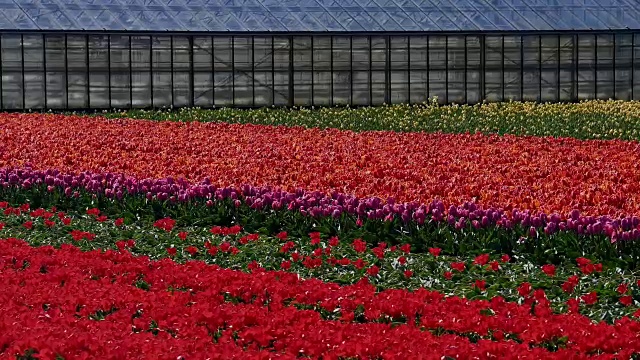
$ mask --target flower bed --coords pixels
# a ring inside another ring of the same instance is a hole
[[[88,356],[106,358],[183,358],[210,356],[214,358],[278,357],[375,358],[403,359],[423,352],[431,357],[524,358],[582,357],[595,353],[625,358],[640,350],[640,323],[624,318],[611,325],[593,323],[580,314],[552,314],[543,293],[534,293],[532,304],[519,305],[495,298],[490,301],[465,300],[422,289],[417,291],[393,290],[378,292],[366,282],[344,287],[315,280],[300,280],[296,274],[255,270],[251,274],[209,266],[196,260],[180,266],[170,260],[152,262],[143,257],[134,257],[126,252],[81,252],[73,246],[32,248],[18,240],[0,240],[0,272],[6,287],[0,296],[4,322],[0,322],[0,353],[21,356],[36,355],[43,358]]]
[[[60,115],[4,114],[0,116],[0,279],[7,289],[0,294],[0,357],[23,359],[96,357],[105,358],[307,358],[340,359],[363,358],[572,358],[597,357],[622,359],[640,355],[640,247],[636,246],[640,236],[640,145],[633,141],[597,141],[486,135],[364,132],[244,125],[136,121]],[[469,108],[381,108],[376,116],[391,111],[482,115],[487,107]],[[496,105],[495,109],[516,115],[520,109],[555,112],[563,106]],[[375,111],[334,109],[316,113],[318,120]],[[566,105],[571,117],[592,106],[595,113],[616,103]],[[614,115],[628,120],[634,117],[634,104],[624,104]]]
[[[216,186],[244,185],[281,187],[289,192],[299,188],[326,193],[332,190],[361,197],[394,198],[398,201],[415,201],[427,203],[440,198],[447,207],[473,200],[485,206],[566,214],[575,209],[586,215],[628,216],[640,214],[640,148],[638,142],[618,141],[588,141],[528,137],[377,132],[356,133],[345,131],[262,126],[115,120],[59,115],[5,114],[0,117],[3,151],[0,167],[32,165],[37,170],[55,169],[65,173],[85,171],[122,173],[140,178],[183,177],[194,183],[207,178]]]

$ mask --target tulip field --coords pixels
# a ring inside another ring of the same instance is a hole
[[[640,131],[640,102],[595,101],[576,104],[542,104],[512,103],[469,106],[406,105],[366,108],[140,111],[93,114],[0,114],[0,276],[0,359],[548,359],[640,359]]]

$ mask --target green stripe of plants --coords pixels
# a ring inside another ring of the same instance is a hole
[[[305,216],[298,211],[278,210],[255,210],[243,203],[238,207],[229,201],[217,201],[209,208],[202,202],[173,203],[148,200],[142,196],[125,196],[121,201],[82,192],[77,198],[66,197],[58,191],[48,192],[44,186],[35,186],[27,190],[10,188],[0,190],[0,199],[10,202],[13,206],[28,203],[34,208],[49,208],[53,206],[65,211],[82,212],[89,208],[99,207],[107,216],[122,217],[128,222],[143,221],[149,222],[168,217],[176,220],[179,226],[225,226],[240,225],[248,231],[272,236],[284,230],[296,237],[302,237],[315,230],[326,236],[337,236],[346,241],[360,238],[373,245],[383,241],[393,245],[410,243],[415,252],[425,252],[431,247],[442,248],[445,253],[453,255],[470,256],[486,252],[501,253],[526,257],[535,264],[560,264],[584,256],[590,256],[606,265],[626,269],[635,269],[640,262],[640,248],[633,242],[612,244],[605,236],[581,235],[568,231],[547,235],[540,233],[537,239],[525,238],[529,231],[518,226],[511,229],[495,227],[476,229],[471,226],[458,230],[444,223],[404,224],[398,219],[391,221],[365,220],[362,226],[357,226],[355,217],[345,214],[337,218],[330,217],[316,218]]]
[[[201,260],[227,268],[247,270],[258,265],[267,270],[280,270],[290,260],[290,270],[306,278],[314,278],[344,284],[352,284],[365,277],[380,289],[395,288],[415,289],[421,287],[471,299],[489,299],[499,295],[509,301],[522,302],[527,300],[518,292],[524,282],[530,284],[532,289],[543,289],[554,310],[560,312],[567,311],[567,300],[596,295],[597,301],[593,304],[581,303],[580,312],[593,319],[611,321],[626,315],[632,315],[640,304],[640,288],[637,283],[640,278],[637,273],[606,266],[600,271],[596,270],[586,275],[576,264],[575,259],[554,267],[553,273],[521,256],[512,256],[507,261],[501,253],[491,252],[485,259],[473,255],[451,256],[443,252],[406,253],[399,247],[391,251],[388,245],[385,251],[373,251],[371,246],[363,251],[344,239],[332,242],[329,236],[322,235],[315,244],[309,236],[277,236],[258,235],[248,238],[249,232],[243,231],[236,235],[213,235],[211,227],[202,225],[176,226],[169,231],[155,227],[151,219],[139,219],[123,218],[123,224],[118,224],[115,217],[98,219],[96,215],[88,215],[84,212],[69,212],[63,216],[72,221],[67,225],[56,215],[50,218],[48,226],[43,218],[35,218],[26,213],[17,216],[0,214],[0,238],[20,238],[35,246],[72,244],[84,250],[107,249],[118,250],[118,243],[133,253],[157,259],[170,256],[169,248],[175,248],[174,259],[180,262],[194,259]],[[567,291],[562,287],[573,274],[580,280],[574,289]],[[73,240],[73,230],[91,233],[90,239]],[[351,260],[349,265],[329,264],[330,257]],[[632,302],[629,306],[621,303],[622,296],[631,296]],[[620,284],[628,284],[628,290],[621,292]],[[291,261],[296,252],[300,257],[299,261]],[[309,259],[321,259],[315,266]],[[453,269],[464,264],[464,270]],[[314,252],[322,252],[321,256],[313,256]],[[135,241],[125,245],[130,238]],[[235,246],[237,253],[230,251]],[[356,265],[359,258],[363,263]],[[225,242],[229,247],[225,252]]]
[[[578,103],[548,103],[542,104],[517,102],[477,104],[473,106],[463,105],[440,106],[435,102],[412,105],[399,105],[355,108],[343,107],[317,108],[283,108],[239,109],[226,108],[214,109],[145,110],[103,112],[95,114],[111,118],[130,118],[156,120],[218,122],[248,124],[299,126],[310,128],[332,128],[357,131],[371,131],[386,130],[402,132],[432,132],[459,133],[474,132],[538,136],[571,137],[581,139],[609,139],[640,140],[640,102],[630,101],[603,101],[595,100]]]

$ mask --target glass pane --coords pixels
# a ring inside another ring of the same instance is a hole
[[[385,70],[387,61],[387,42],[385,37],[372,37],[371,42],[372,48],[371,52],[372,70]]]
[[[253,79],[248,73],[244,72],[236,72],[234,78],[234,105],[239,106],[251,106],[253,103]]]
[[[296,71],[294,74],[294,105],[302,106],[311,105],[312,103],[312,92],[311,94],[312,86],[311,88],[312,80],[312,73],[309,71]]]
[[[486,37],[485,42],[485,90],[484,90],[486,99],[490,101],[501,101],[503,98],[503,75],[502,70],[503,66],[502,45],[502,37]]]
[[[147,36],[131,36],[131,60],[133,69],[146,70],[148,71],[150,69],[151,47],[151,38]]]
[[[272,72],[256,72],[254,76],[255,92],[255,97],[254,101],[256,106],[267,106],[273,104],[273,82]]]
[[[213,68],[212,62],[213,58],[212,37],[195,37],[193,40],[193,68],[195,72],[211,72]]]
[[[591,35],[579,35],[578,40],[578,99],[591,99],[595,98],[595,78],[596,42],[595,36]]]
[[[391,103],[403,103],[408,101],[408,91],[409,87],[408,83],[409,79],[409,75],[408,71],[391,71]]]
[[[545,102],[554,101],[558,101],[559,84],[559,51],[558,53],[559,40],[559,36],[541,36],[541,79],[541,101]]]
[[[23,97],[23,90],[22,59],[21,36],[16,35],[2,34],[2,41],[1,55],[2,67],[2,108],[7,109],[17,110],[24,108]]]
[[[331,37],[314,37],[313,42],[313,66],[314,70],[318,71],[323,70],[329,71],[331,68],[331,60],[332,56],[331,51]]]
[[[437,97],[438,102],[442,104],[447,103],[447,75],[446,71],[447,65],[447,37],[443,36],[429,36],[429,52],[428,56],[429,60],[429,98]]]
[[[190,59],[191,45],[188,37],[174,36],[172,44],[173,44],[173,49],[172,53],[173,59],[173,66],[174,70],[184,71],[190,69]]]
[[[66,100],[66,94],[67,90],[66,81],[66,74],[62,72],[47,72],[46,76],[47,94],[47,102],[46,107],[49,109],[59,109],[67,107]]]
[[[410,66],[411,70],[410,75],[410,97],[409,101],[412,103],[418,103],[427,101],[428,97],[428,73],[427,69],[428,59],[428,36],[416,36],[410,38]]]
[[[21,72],[5,71],[3,69],[2,76],[3,85],[2,90],[2,104],[4,109],[16,110],[20,110],[24,109],[23,102],[23,78]]]
[[[59,109],[67,107],[67,95],[66,70],[67,66],[65,60],[68,49],[72,43],[65,44],[65,35],[47,35],[45,38],[45,59],[47,68],[46,79],[46,98],[47,102],[46,107],[50,109]],[[82,37],[79,42],[82,55],[84,60],[86,52],[84,48],[85,42]],[[86,67],[86,61],[82,61],[84,67]],[[79,107],[87,107],[87,104],[83,104]],[[77,45],[75,42],[73,45]]]
[[[108,36],[89,36],[89,66],[91,72],[98,71],[108,71],[109,63],[109,40]]]
[[[403,36],[401,37],[395,36],[397,37],[391,37],[390,44],[391,44],[390,55],[391,60],[390,64],[391,74],[391,103],[401,103],[408,102],[409,98],[409,75],[408,71],[409,61],[408,37]]]
[[[371,88],[372,94],[372,105],[380,105],[385,103],[386,91],[386,80],[385,73],[381,71],[372,71],[371,74],[372,90]]]
[[[352,40],[352,56],[353,78],[353,105],[370,105],[370,88],[369,77],[370,45],[367,37],[354,37]]]
[[[44,50],[43,37],[40,35],[23,35],[23,49],[22,49],[24,56],[24,67],[25,71],[42,71],[44,67]]]
[[[524,36],[522,39],[523,53],[522,51],[523,59],[523,77],[522,81],[523,91],[523,101],[540,101],[541,79],[540,71],[541,63],[541,51],[540,40],[538,36]]]
[[[41,109],[45,107],[45,85],[44,62],[44,41],[42,35],[23,35],[23,42],[24,70],[24,80],[25,102],[24,107],[27,109]]]
[[[252,38],[248,37],[234,37],[233,41],[234,77],[234,104],[240,106],[249,106],[253,104],[253,45]]]
[[[304,106],[312,104],[313,99],[312,92],[312,62],[313,60],[312,37],[294,37],[293,42],[293,64],[294,75],[293,79],[294,99],[294,105]]]
[[[110,92],[111,102],[110,107],[121,109],[129,108],[131,105],[129,58],[129,36],[112,35],[110,38],[110,53],[109,57],[110,61],[111,76],[110,81]]]
[[[516,101],[521,100],[522,83],[521,74],[521,49],[522,41],[520,36],[505,36],[503,40],[504,44],[503,52],[504,56],[504,94],[505,100],[512,100]]]
[[[233,104],[233,72],[224,72],[216,71],[214,74],[214,102],[215,106],[227,106]]]
[[[315,105],[330,105],[332,100],[331,91],[331,85],[332,77],[331,72],[327,71],[315,71],[313,75],[314,89],[313,93]]]
[[[151,71],[151,59],[152,53],[151,49],[152,43],[151,38],[147,36],[131,36],[131,59],[132,73],[131,77],[132,107],[152,107]]]
[[[108,73],[104,72],[91,71],[89,79],[90,83],[90,107],[95,108],[109,108],[110,106],[109,78]],[[70,100],[71,103],[71,97]]]
[[[480,38],[475,36],[469,36],[466,38],[467,46],[467,55],[466,98],[465,102],[472,104],[482,101],[482,95],[480,86],[481,84],[481,45]]]
[[[313,95],[314,96],[313,103],[316,105],[330,105],[332,101],[332,97],[331,88],[332,84],[331,63],[332,54],[331,49],[331,37],[324,36],[313,37],[313,67],[314,71],[313,76],[313,84],[314,88]]]
[[[264,38],[260,37],[254,37],[254,65],[255,70],[265,70],[272,71],[272,59],[273,55],[272,42],[272,37],[266,37]]]
[[[252,40],[250,37],[235,37],[233,40],[233,54],[234,66],[236,71],[252,71],[253,67],[253,63]]]
[[[233,54],[232,53],[232,37],[215,37],[213,44],[214,47],[213,51],[214,57],[214,71],[231,71],[233,62],[232,59]]]
[[[148,72],[140,72],[134,71],[132,74],[132,91],[133,101],[132,106],[142,108],[147,107],[153,106],[151,96],[152,95],[151,88],[151,74]]]
[[[192,102],[192,86],[190,74],[187,72],[173,72],[173,107],[182,107],[189,106]]]
[[[207,72],[194,72],[194,106],[203,107],[212,107],[214,103],[213,100],[213,74],[211,71]]]
[[[614,56],[613,35],[598,35],[597,38],[597,84],[596,82],[597,90],[596,97],[600,99],[609,99],[614,97],[614,73],[613,64]]]
[[[155,72],[152,74],[153,86],[153,107],[170,107],[172,104],[172,92],[171,90],[172,76],[171,72]]]
[[[573,36],[561,36],[559,41],[560,43],[560,74],[559,78],[560,82],[560,101],[572,101],[576,99],[577,95],[577,81],[576,74],[574,52],[575,49]]]
[[[288,38],[283,38],[277,37],[273,39],[274,55],[274,101],[274,105],[287,105],[294,100],[290,99],[289,90],[289,75],[288,70],[291,64],[290,59],[290,53],[291,45]]]
[[[465,90],[466,86],[465,81],[465,72],[467,61],[466,62],[465,38],[460,36],[449,36],[447,40],[447,63],[448,69],[447,74],[447,102],[452,103],[465,103]]]
[[[632,76],[633,43],[633,35],[629,34],[617,34],[615,38],[615,72],[615,99],[628,100],[631,100]]]
[[[289,85],[289,76],[288,72],[275,72],[274,75],[274,105],[281,106],[290,104]]]
[[[89,80],[86,72],[81,72],[77,73],[71,72],[68,75],[68,107],[73,109],[74,108],[86,108],[90,107],[89,97],[89,93],[87,90],[91,91],[89,84]]]
[[[342,36],[333,36],[333,50],[332,48],[333,62],[333,100],[334,104],[343,105],[349,104],[351,101],[351,54],[350,49],[351,45],[351,41],[350,37]]]

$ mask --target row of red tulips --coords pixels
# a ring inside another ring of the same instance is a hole
[[[470,301],[422,289],[416,291],[390,290],[379,292],[365,281],[351,286],[340,286],[315,280],[302,280],[294,274],[256,269],[251,273],[228,270],[193,260],[182,265],[169,260],[154,261],[125,252],[83,252],[72,246],[34,248],[19,240],[0,240],[0,275],[6,288],[0,295],[0,305],[3,315],[0,325],[0,354],[7,356],[36,355],[43,359],[84,357],[117,358],[212,358],[256,358],[309,356],[313,358],[410,358],[439,359],[443,356],[466,358],[581,358],[591,355],[607,358],[625,359],[640,350],[640,323],[624,317],[613,324],[595,324],[579,314],[553,314],[543,293],[530,294],[534,302],[520,305],[496,297],[489,301]]]

